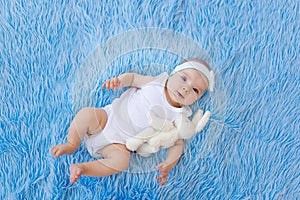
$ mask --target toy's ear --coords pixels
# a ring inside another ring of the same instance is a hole
[[[185,139],[191,138],[195,133],[195,125],[184,115],[182,115],[179,121],[180,122],[178,125],[176,120],[176,126],[179,131],[180,138]]]
[[[203,116],[203,110],[201,109],[197,111],[194,115],[194,116],[192,120],[193,124],[195,124],[196,125]]]
[[[206,111],[203,116],[198,122],[196,126],[196,132],[200,132],[204,127],[207,123],[210,117],[211,113],[210,111]]]

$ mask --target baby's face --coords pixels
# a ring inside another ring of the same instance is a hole
[[[202,74],[198,71],[194,69],[187,69],[180,71],[169,77],[167,84],[167,89],[166,96],[169,103],[174,106],[179,107],[183,105],[191,105],[201,97],[208,87],[208,82],[204,75]]]

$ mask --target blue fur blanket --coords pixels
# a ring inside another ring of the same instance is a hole
[[[0,199],[300,199],[300,141],[299,132],[300,72],[299,1],[246,0],[242,1],[224,0],[156,1],[152,0],[124,1],[84,1],[0,0],[0,178]],[[70,122],[80,108],[87,106],[104,106],[120,95],[122,91],[110,92],[101,90],[100,86],[104,80],[126,71],[138,72],[144,74],[157,75],[164,71],[170,72],[185,57],[200,57],[209,61],[216,73],[216,87],[214,92],[205,94],[191,109],[195,110],[201,108],[212,112],[211,120],[204,130],[191,139],[186,141],[183,156],[171,173],[165,186],[159,187],[155,178],[160,174],[155,167],[167,153],[163,150],[147,159],[132,153],[130,166],[124,173],[102,178],[81,177],[74,185],[69,182],[69,164],[92,160],[83,144],[74,155],[54,158],[49,150],[55,144],[65,142]]]

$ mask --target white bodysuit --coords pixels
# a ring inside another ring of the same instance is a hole
[[[105,128],[99,133],[85,137],[86,146],[90,154],[95,157],[98,157],[98,151],[107,145],[114,143],[125,144],[126,140],[127,139],[134,136],[150,125],[151,120],[147,114],[151,111],[153,112],[162,119],[166,119],[173,122],[179,114],[182,113],[189,117],[192,113],[191,109],[187,105],[180,108],[172,107],[167,101],[164,91],[165,84],[168,77],[168,73],[162,73],[151,82],[145,85],[141,88],[131,88],[127,90],[118,98],[113,101],[112,104],[105,106],[104,109],[107,113],[108,119]]]

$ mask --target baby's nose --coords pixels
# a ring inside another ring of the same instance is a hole
[[[190,87],[188,86],[183,86],[183,88],[182,88],[185,93],[189,93],[190,91]]]

